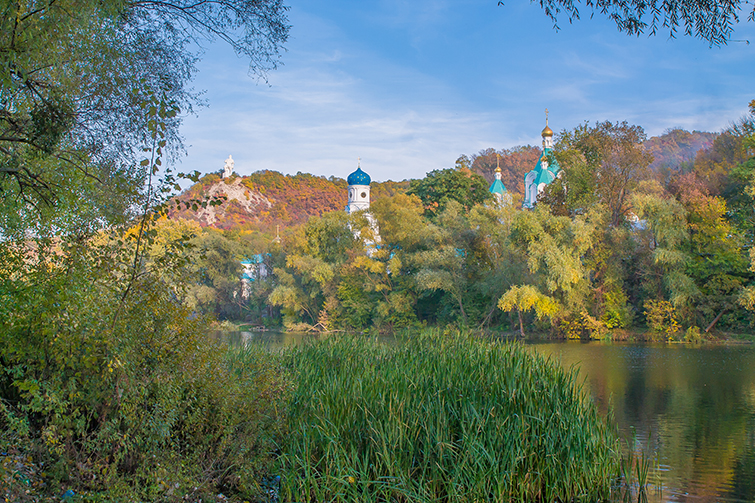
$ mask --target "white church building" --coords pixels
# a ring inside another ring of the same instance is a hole
[[[524,180],[525,192],[522,207],[526,209],[533,209],[538,197],[548,185],[561,175],[561,170],[556,160],[549,161],[553,147],[553,132],[548,125],[548,112],[546,108],[546,125],[541,134],[542,138],[543,151],[534,169],[526,174]],[[489,189],[495,197],[499,204],[510,204],[512,200],[511,194],[507,190],[501,179],[500,156],[498,154],[497,165],[495,172],[495,178]]]
[[[546,125],[541,134],[542,138],[543,151],[534,169],[525,175],[525,192],[522,207],[529,209],[533,208],[536,202],[538,197],[548,185],[561,175],[561,170],[556,160],[552,158],[552,163],[548,160],[551,156],[553,145],[553,137],[554,133],[548,125],[548,112],[546,108]]]
[[[369,210],[370,202],[370,187],[371,179],[369,175],[362,170],[359,162],[357,170],[350,174],[347,179],[348,189],[348,203],[346,207],[346,212],[350,214],[356,211],[365,210]]]

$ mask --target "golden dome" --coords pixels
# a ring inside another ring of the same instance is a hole
[[[552,130],[546,124],[546,126],[542,131],[541,136],[544,137],[552,137],[554,134]]]

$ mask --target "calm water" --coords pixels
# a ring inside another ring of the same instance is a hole
[[[704,346],[603,343],[556,342],[530,344],[533,349],[553,357],[566,367],[578,366],[586,387],[605,414],[611,407],[622,435],[629,440],[636,438],[639,446],[653,455],[648,502],[755,502],[755,347],[748,345],[726,346]],[[261,341],[274,347],[300,343],[307,335],[244,332],[231,335],[233,343],[240,344],[252,341]]]
[[[606,412],[610,401],[621,432],[629,440],[635,430],[637,440],[654,455],[652,463],[655,468],[650,480],[653,484],[648,494],[649,501],[662,502],[755,501],[755,346],[708,346],[584,343],[532,343],[537,351],[554,356],[565,366],[578,365],[586,386],[600,407]]]

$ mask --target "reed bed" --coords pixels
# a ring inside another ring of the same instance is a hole
[[[296,382],[288,412],[288,434],[282,447],[283,481],[281,496],[287,501],[323,502],[327,501],[402,502],[544,501],[599,500],[607,498],[619,469],[620,449],[615,432],[577,383],[576,370],[564,371],[558,364],[515,343],[490,343],[462,335],[441,337],[420,335],[389,345],[357,337],[336,337],[290,349],[284,357]]]

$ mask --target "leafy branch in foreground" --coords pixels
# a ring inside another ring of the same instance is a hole
[[[138,148],[148,139],[141,104],[156,96],[166,95],[185,113],[190,113],[198,95],[187,86],[195,70],[196,47],[207,41],[219,38],[231,44],[238,53],[249,59],[250,72],[263,78],[267,71],[277,66],[280,48],[289,35],[285,8],[278,0],[232,0],[201,2],[60,0],[27,2],[0,1],[0,183],[4,197],[22,198],[26,203],[54,204],[67,186],[55,176],[76,171],[106,185],[119,183],[118,178],[128,178],[127,184],[138,185],[145,172],[133,169],[139,156]],[[166,152],[175,155],[182,151],[178,129],[182,118],[175,116],[166,122]]]
[[[591,11],[590,18],[597,13],[606,17],[615,23],[619,31],[632,35],[639,35],[646,32],[653,36],[660,30],[668,30],[671,38],[681,31],[684,35],[697,37],[709,42],[711,46],[725,45],[729,42],[735,25],[739,20],[740,13],[746,13],[746,6],[749,2],[738,0],[718,0],[714,1],[698,0],[683,2],[673,2],[654,0],[585,0],[584,7]],[[563,12],[570,23],[580,19],[579,1],[569,0],[539,0],[539,4],[545,13],[554,22],[554,27],[558,29],[558,17]],[[748,13],[748,21],[755,21],[755,8]],[[503,5],[504,1],[499,1],[497,5]]]

